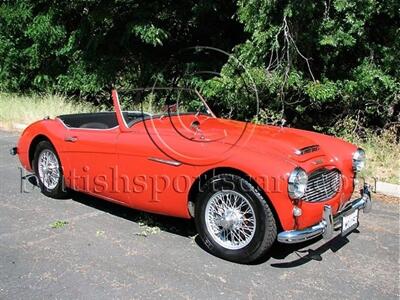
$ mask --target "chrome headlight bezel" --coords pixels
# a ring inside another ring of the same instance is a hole
[[[352,167],[354,172],[359,173],[365,167],[366,157],[365,152],[363,149],[359,148],[353,153],[352,160]]]
[[[291,173],[289,176],[288,181],[288,193],[290,198],[293,199],[301,199],[305,194],[307,186],[308,180],[308,176],[304,169],[300,167],[296,167]]]

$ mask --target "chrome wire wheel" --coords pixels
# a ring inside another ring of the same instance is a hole
[[[211,196],[207,204],[205,210],[205,221],[208,232],[217,243],[223,247],[232,250],[242,249],[250,243],[254,236],[256,229],[256,224],[255,213],[249,201],[244,196],[237,192],[232,190],[227,191],[220,191]]]
[[[60,179],[60,173],[58,160],[54,152],[48,149],[44,149],[39,155],[38,162],[38,174],[40,180],[47,189],[51,190],[57,187]]]

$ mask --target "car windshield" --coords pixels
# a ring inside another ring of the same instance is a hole
[[[119,91],[121,106],[125,120],[129,127],[133,126],[135,123],[144,119],[187,114],[204,114],[214,118],[215,116],[202,95],[195,89],[174,87],[175,88],[165,87],[147,87],[145,88],[136,88],[129,91]]]

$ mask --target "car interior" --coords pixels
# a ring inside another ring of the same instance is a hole
[[[117,117],[115,112],[100,112],[96,113],[84,113],[63,115],[57,116],[67,127],[72,128],[102,129],[109,129],[118,126],[118,122]],[[137,111],[124,111],[123,114],[125,120],[129,127],[134,124],[150,117],[150,114]]]

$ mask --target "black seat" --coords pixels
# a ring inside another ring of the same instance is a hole
[[[101,129],[105,129],[112,128],[118,125],[117,117],[115,112],[100,112],[98,113],[87,113],[77,114],[61,115],[57,117],[62,120],[66,126],[73,128],[86,128]]]
[[[88,122],[90,123],[86,123],[80,126],[80,128],[84,128],[101,129],[107,129],[109,128],[106,124],[98,122]]]

